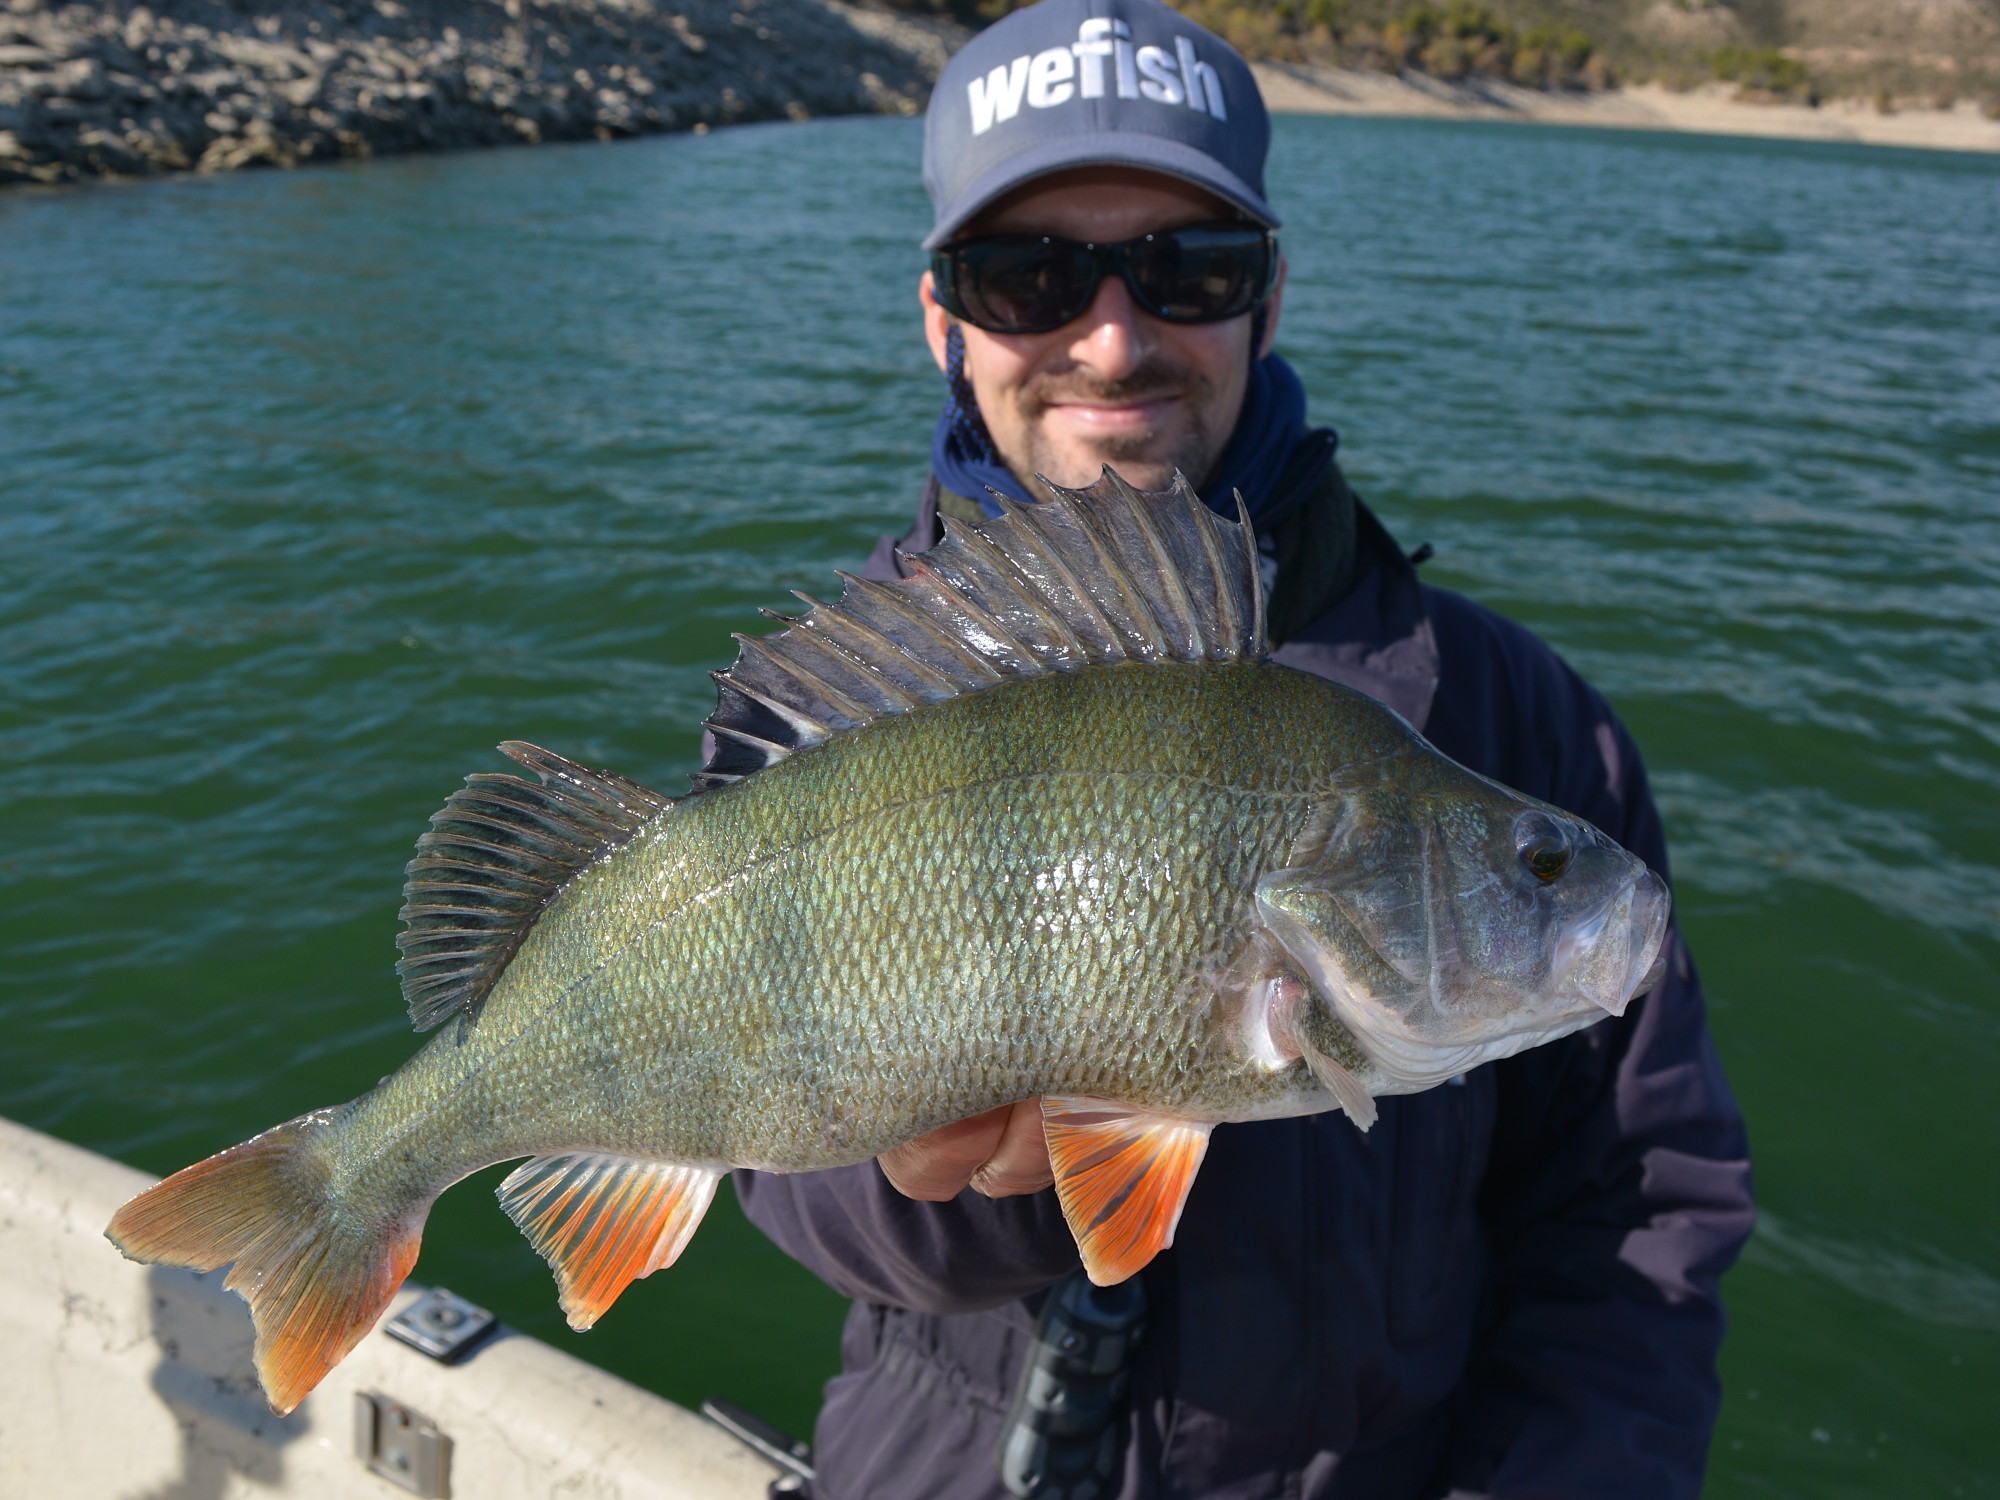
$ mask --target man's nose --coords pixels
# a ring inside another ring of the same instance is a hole
[[[1091,304],[1078,320],[1076,334],[1069,349],[1072,358],[1107,381],[1127,378],[1143,364],[1150,352],[1151,336],[1146,315],[1138,308],[1122,278],[1114,274],[1104,277]]]

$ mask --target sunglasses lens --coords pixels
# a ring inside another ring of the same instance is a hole
[[[1268,281],[1271,246],[1266,235],[1233,227],[1192,227],[1157,236],[1131,247],[1131,280],[1150,311],[1167,321],[1189,323],[1226,320],[1250,311]]]
[[[1100,251],[1070,240],[1026,235],[998,235],[965,242],[946,251],[960,312],[974,325],[995,333],[1028,334],[1055,330],[1083,313],[1097,294],[1100,253],[1124,262],[1127,283],[1145,309],[1164,320],[1179,323],[1221,321],[1248,313],[1268,286],[1274,247],[1266,233],[1239,225],[1197,225],[1160,233]]]
[[[1095,271],[1089,251],[1076,243],[1033,236],[996,236],[959,246],[955,254],[955,286],[966,315],[976,326],[995,332],[1039,332],[1059,327],[1084,311],[1095,288]]]

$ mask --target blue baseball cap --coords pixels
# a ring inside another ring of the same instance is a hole
[[[950,61],[939,77],[927,111],[923,175],[937,217],[923,248],[936,249],[987,206],[1026,181],[1071,167],[1117,165],[1159,172],[1205,188],[1269,229],[1281,223],[1265,200],[1263,176],[1270,135],[1268,114],[1249,66],[1226,42],[1155,0],[1040,0],[981,31]]]

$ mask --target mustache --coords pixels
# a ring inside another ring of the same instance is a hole
[[[1039,374],[1031,378],[1022,389],[1018,402],[1029,416],[1038,415],[1051,406],[1080,400],[1109,403],[1132,402],[1163,395],[1203,396],[1210,382],[1195,371],[1161,360],[1151,358],[1120,379],[1106,380],[1080,369]]]

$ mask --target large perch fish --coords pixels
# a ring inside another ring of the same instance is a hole
[[[413,1265],[428,1208],[444,1188],[490,1163],[530,1156],[498,1189],[502,1206],[553,1267],[571,1326],[588,1329],[630,1282],[674,1262],[730,1167],[793,1173],[860,1162],[936,1127],[1039,1096],[1061,1204],[1093,1281],[1122,1281],[1168,1245],[1213,1125],[1342,1108],[1365,1130],[1380,1095],[1415,1091],[1616,1013],[1653,980],[1668,914],[1661,880],[1587,823],[1466,772],[1367,696],[1268,661],[1250,526],[1217,518],[1186,488],[1140,495],[1108,472],[1097,485],[948,534],[899,584],[859,581],[770,638],[744,639],[709,725],[717,746],[692,793],[674,800],[522,743],[501,747],[541,780],[480,773],[447,800],[409,868],[400,975],[418,1029],[444,1028],[398,1072],[353,1102],[304,1115],[176,1174],[120,1209],[107,1232],[130,1258],[230,1273],[253,1310],[258,1372],[275,1410],[290,1411],[369,1330]]]

